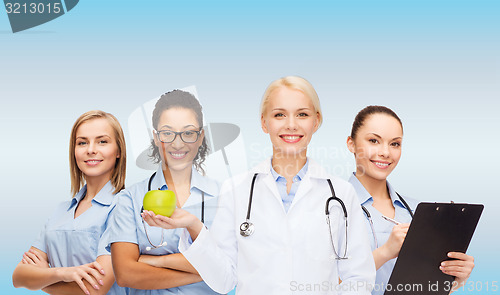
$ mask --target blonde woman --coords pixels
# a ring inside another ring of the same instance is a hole
[[[50,294],[126,294],[126,289],[118,286],[115,282],[110,253],[105,250],[105,244],[101,237],[107,226],[108,214],[116,204],[114,195],[124,188],[126,169],[126,150],[123,132],[118,120],[111,114],[100,111],[89,111],[78,118],[73,126],[70,137],[69,159],[70,163],[72,199],[59,205],[52,216],[45,225],[38,239],[25,254],[13,273],[13,283],[15,287],[22,287],[32,290],[41,290]]]
[[[322,123],[322,114],[318,97],[312,85],[303,78],[292,76],[273,81],[265,91],[261,106],[260,120],[262,130],[269,135],[273,151],[272,156],[250,171],[227,181],[222,186],[218,211],[211,228],[207,230],[197,217],[185,211],[177,209],[170,218],[147,212],[145,218],[148,223],[166,228],[186,228],[189,234],[180,243],[181,252],[196,269],[210,287],[220,293],[227,293],[236,286],[236,294],[285,294],[304,292],[308,294],[369,294],[375,277],[375,270],[364,228],[362,214],[352,186],[346,182],[330,175],[312,159],[307,157],[307,148],[314,134]],[[325,222],[325,206],[330,218],[330,224]],[[190,245],[189,236],[194,242]]]

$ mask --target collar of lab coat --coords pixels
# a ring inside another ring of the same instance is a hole
[[[326,171],[325,169],[312,159],[308,157],[307,160],[309,162],[309,166],[304,178],[310,177],[311,178],[323,179],[327,179],[331,177]],[[271,159],[273,158],[269,158],[258,165],[252,169],[252,172],[262,174],[272,174],[271,171]]]
[[[303,179],[302,179],[296,194],[289,209],[289,213],[296,203],[305,196],[309,194],[308,193],[313,187],[310,179],[323,179],[325,180],[331,178],[331,177],[324,168],[317,163],[315,161],[308,157],[309,165],[308,169]],[[252,169],[252,174],[257,173],[262,174],[262,178],[267,187],[271,190],[275,198],[282,204],[282,200],[280,196],[275,182],[272,175],[271,168],[271,159],[267,159]]]

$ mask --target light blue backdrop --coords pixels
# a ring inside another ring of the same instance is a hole
[[[115,114],[127,130],[127,118],[134,108],[170,89],[196,85],[208,122],[232,122],[241,127],[246,146],[248,165],[252,166],[270,154],[269,141],[260,129],[258,110],[261,95],[269,82],[284,75],[300,75],[311,81],[319,93],[325,117],[324,123],[313,139],[310,155],[319,160],[334,173],[346,179],[355,166],[344,144],[356,112],[368,104],[381,104],[393,108],[403,120],[405,131],[403,158],[390,180],[402,194],[423,200],[483,203],[485,210],[468,252],[476,257],[476,266],[471,278],[483,294],[493,293],[491,284],[498,279],[499,210],[500,206],[498,187],[500,103],[500,1],[415,1],[107,1],[85,0],[67,14],[51,22],[24,32],[12,34],[5,11],[0,11],[0,134],[1,141],[0,192],[3,213],[0,217],[2,226],[0,294],[35,294],[29,291],[13,289],[11,281],[12,271],[57,203],[69,197],[68,141],[71,125],[80,114],[91,109],[101,109]],[[137,169],[131,159],[128,168],[127,185],[147,177],[150,172]]]

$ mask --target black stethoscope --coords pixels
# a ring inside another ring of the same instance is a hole
[[[378,248],[378,243],[371,215],[365,206],[361,205],[362,210],[363,210],[367,217],[369,221],[373,237],[374,237],[375,247],[375,249]],[[413,213],[409,205],[408,204],[399,193],[396,192],[397,195],[404,207],[409,213],[412,219],[413,219]]]
[[[329,228],[330,238],[335,255],[338,260],[344,259],[348,259],[347,255],[347,210],[343,202],[340,198],[336,197],[334,189],[330,179],[327,179],[331,192],[332,196],[327,199],[325,208],[326,220]],[[330,223],[329,205],[332,200],[339,202],[342,208],[344,214],[345,226],[345,239],[344,256],[340,257],[335,249]],[[253,223],[250,220],[251,207],[252,203],[254,186],[258,173],[255,173],[252,180],[250,191],[249,202],[248,204],[246,220],[240,225],[240,236],[247,237],[253,234],[255,230]]]
[[[145,224],[144,219],[141,218],[144,229],[147,239],[151,246],[152,247],[146,247],[146,251],[150,251],[150,250],[159,248],[164,246],[168,246],[166,241],[164,241],[164,231],[162,227],[161,234],[161,241],[159,245],[156,245],[152,243],[149,237]],[[205,192],[201,191],[202,197],[201,218],[201,222],[204,223],[204,193]],[[151,185],[152,181],[156,174],[156,172],[154,172],[151,176],[148,183],[148,191],[151,191]],[[143,212],[144,208],[143,206],[141,209],[141,213]],[[160,190],[160,189],[161,188],[157,189]]]

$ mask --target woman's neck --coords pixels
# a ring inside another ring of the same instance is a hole
[[[361,171],[356,171],[356,177],[367,191],[372,197],[374,201],[381,200],[386,200],[390,198],[387,187],[387,180],[385,179],[381,180],[370,177],[365,174]]]
[[[167,187],[175,193],[177,198],[177,206],[181,208],[190,196],[191,178],[192,171],[191,167],[187,167],[181,170],[174,170],[164,166],[163,171],[164,176]]]
[[[164,177],[168,187],[172,186],[170,185],[179,186],[190,185],[192,169],[174,170],[167,168],[163,170]]]
[[[105,177],[101,176],[97,177],[87,177],[85,178],[87,187],[86,190],[86,195],[84,199],[85,200],[92,200],[106,184],[110,179],[111,174],[109,177]]]

